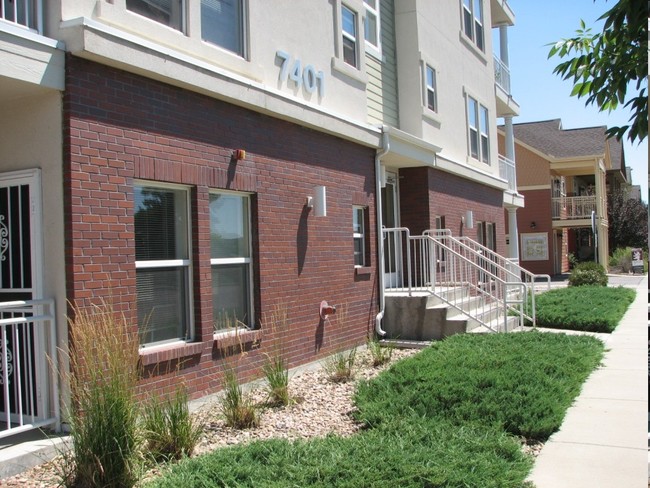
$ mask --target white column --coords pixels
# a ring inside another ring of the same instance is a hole
[[[514,162],[515,160],[515,144],[514,140],[513,117],[510,115],[504,117],[505,141],[505,157],[510,160]]]
[[[508,38],[508,26],[504,24],[499,26],[499,32],[500,38],[499,36],[500,52],[500,59],[504,64],[505,66],[509,68]]]
[[[511,259],[519,260],[519,241],[517,221],[516,215],[517,207],[507,207],[508,215],[509,239],[508,253],[508,257]]]

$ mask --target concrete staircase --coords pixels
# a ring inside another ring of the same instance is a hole
[[[494,303],[486,303],[486,298],[478,296],[469,297],[469,290],[458,287],[450,287],[445,289],[436,290],[435,294],[428,292],[414,292],[409,297],[407,293],[387,293],[385,299],[385,313],[383,321],[383,328],[387,333],[383,341],[398,347],[417,347],[418,343],[423,347],[433,342],[455,334],[464,333],[510,332],[519,325],[517,316],[503,318],[503,311]],[[454,301],[461,298],[466,306],[468,302],[472,303],[472,309],[476,310],[475,316],[470,316],[453,307]]]

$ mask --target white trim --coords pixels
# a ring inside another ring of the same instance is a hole
[[[173,260],[147,260],[143,261],[141,260],[135,262],[136,269],[146,269],[168,267],[174,267],[187,266],[191,265],[191,259],[175,259]]]
[[[381,0],[376,0],[376,7],[372,7],[366,2],[369,0],[363,0],[364,6],[364,15],[362,21],[364,28],[364,35],[365,53],[377,58],[381,63],[382,59],[382,45],[381,41],[382,37],[381,20]],[[365,21],[367,17],[369,11],[376,18],[377,44],[374,44],[366,39]]]
[[[252,258],[248,257],[235,257],[233,258],[211,258],[210,261],[211,265],[238,264],[248,264],[252,263]],[[250,242],[250,235],[249,240]]]

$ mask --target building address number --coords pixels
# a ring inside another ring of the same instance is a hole
[[[325,80],[323,71],[316,71],[313,65],[309,64],[303,67],[300,59],[296,59],[284,51],[278,50],[275,55],[282,60],[279,77],[281,82],[292,82],[299,89],[304,88],[310,95],[317,91],[320,98],[324,97],[325,93]]]

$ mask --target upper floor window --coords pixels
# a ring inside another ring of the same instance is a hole
[[[245,42],[244,44],[244,0],[201,0],[201,29],[202,39],[207,42],[214,44],[244,57]]]
[[[364,24],[364,37],[367,44],[371,49],[368,51],[379,54],[380,50],[380,25],[379,0],[364,0],[365,13]]]
[[[468,96],[467,106],[468,110],[469,138],[469,142],[470,156],[473,158],[488,164],[490,163],[489,119],[489,113],[487,108],[477,102],[477,100],[470,96]]]
[[[357,20],[357,14],[344,5],[341,5],[342,33],[343,60],[348,64],[354,67],[358,67],[357,48],[358,43]]]
[[[482,0],[463,0],[463,30],[466,36],[473,41],[480,50],[484,52],[484,38],[483,15]]]
[[[183,30],[183,19],[184,0],[126,0],[126,5],[127,9],[178,30]]]
[[[436,76],[436,70],[428,65],[425,65],[425,103],[427,108],[435,112],[438,112],[437,99]]]
[[[134,221],[135,239],[136,293],[139,335],[142,344],[158,343],[191,338],[191,292],[190,287],[191,279],[189,197],[188,188],[173,186],[157,186],[146,184],[136,184],[134,190]]]

